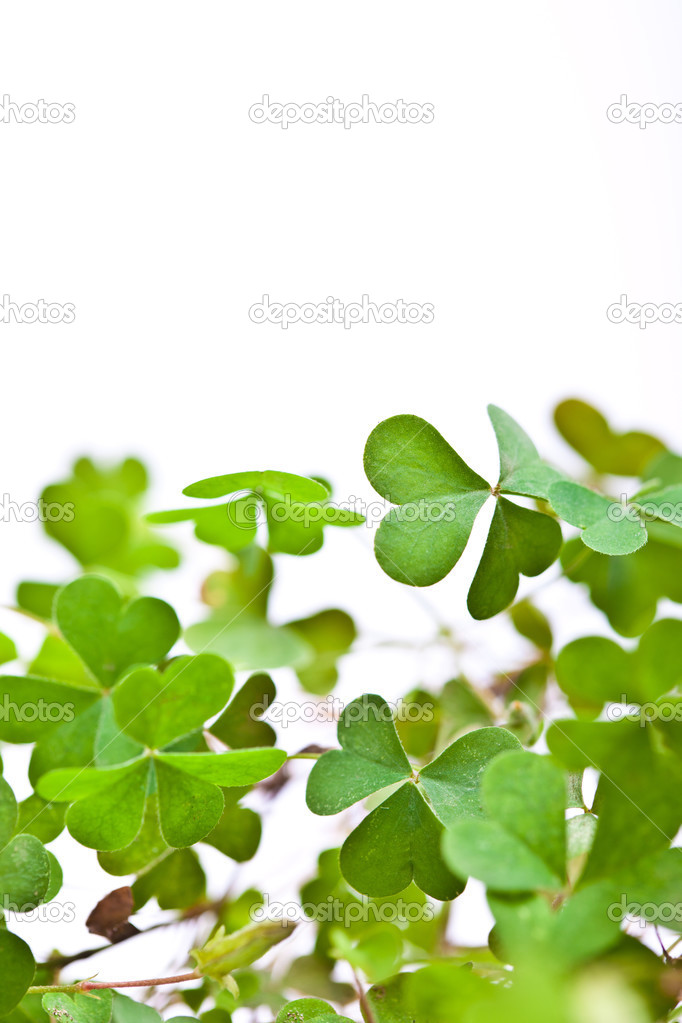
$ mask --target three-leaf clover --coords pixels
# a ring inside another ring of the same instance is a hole
[[[308,781],[306,798],[309,808],[318,815],[332,815],[371,795],[391,786],[399,786],[347,837],[340,854],[341,871],[349,884],[368,895],[392,895],[406,888],[412,880],[426,893],[443,900],[454,899],[463,889],[464,881],[449,870],[441,857],[440,842],[444,827],[460,817],[480,814],[478,780],[486,764],[503,750],[520,750],[520,742],[505,730],[493,727],[478,729],[453,742],[433,762],[416,773],[406,755],[397,734],[390,707],[379,695],[365,695],[344,708],[337,731],[341,749],[327,752],[315,763]]]
[[[491,495],[496,498],[496,507],[483,555],[469,592],[468,605],[472,616],[479,619],[491,617],[512,602],[518,588],[520,574],[536,576],[556,560],[561,544],[561,531],[557,522],[549,516],[508,501],[502,494],[547,499],[550,486],[562,475],[542,461],[528,436],[514,420],[495,405],[488,408],[500,451],[500,476],[494,488],[468,466],[433,426],[415,415],[398,415],[379,424],[371,433],[365,449],[364,461],[367,477],[381,496],[396,505],[384,518],[375,537],[375,552],[380,565],[393,578],[409,585],[428,586],[444,578],[459,560],[469,539],[476,516]]]
[[[55,621],[67,645],[54,636],[48,638],[29,676],[1,676],[0,686],[10,709],[0,723],[0,738],[13,742],[37,742],[32,757],[30,775],[33,781],[51,767],[95,763],[102,765],[125,761],[139,752],[139,745],[121,732],[114,721],[110,692],[120,677],[135,664],[154,664],[163,659],[178,638],[180,627],[175,611],[161,599],[145,597],[126,602],[111,582],[101,576],[85,575],[58,591],[54,605]]]
[[[208,835],[220,821],[225,803],[221,787],[248,786],[274,773],[285,761],[285,753],[272,749],[239,749],[222,753],[200,752],[172,752],[167,747],[200,727],[226,705],[234,683],[230,666],[216,655],[206,654],[193,657],[181,657],[172,661],[162,673],[150,668],[135,668],[118,683],[111,696],[117,726],[127,736],[139,744],[142,754],[127,762],[110,768],[62,768],[47,772],[38,782],[38,793],[47,799],[72,803],[65,817],[68,830],[81,844],[100,850],[119,850],[132,843],[142,829],[148,795],[156,794],[160,831],[168,847],[188,847]]]
[[[234,553],[255,542],[261,516],[266,521],[268,530],[268,547],[269,551],[301,555],[313,553],[323,545],[323,525],[353,526],[365,521],[363,516],[349,509],[331,504],[329,486],[322,480],[273,470],[225,474],[201,480],[186,487],[183,492],[186,496],[200,499],[231,498],[226,503],[154,513],[146,517],[149,522],[159,525],[193,520],[197,538],[207,543],[222,546]]]
[[[46,533],[68,550],[85,569],[106,568],[124,575],[137,576],[154,568],[173,569],[180,563],[177,552],[144,524],[139,515],[139,503],[148,486],[147,472],[143,464],[135,458],[128,458],[114,467],[95,465],[90,458],[80,458],[74,464],[71,478],[48,486],[41,495],[41,502],[60,511],[58,515],[47,512],[44,520]]]

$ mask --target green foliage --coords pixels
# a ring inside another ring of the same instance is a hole
[[[81,458],[75,461],[70,479],[47,486],[40,497],[44,503],[62,506],[66,513],[58,517],[46,516],[45,529],[48,535],[66,548],[85,569],[104,568],[125,576],[138,576],[154,568],[174,569],[179,561],[177,553],[172,547],[158,539],[140,518],[140,502],[148,487],[147,471],[140,461],[130,457],[114,467],[97,466],[90,458]]]
[[[318,730],[292,759],[312,761],[305,798],[320,834],[335,816],[329,845],[314,863],[306,830],[289,813],[305,763],[290,764],[266,712],[279,693],[327,712],[341,662],[361,631],[347,612],[331,606],[292,620],[271,618],[269,603],[279,553],[306,555],[320,548],[325,525],[356,525],[362,518],[333,503],[325,480],[270,471],[212,477],[186,488],[187,497],[220,502],[148,517],[158,524],[192,519],[198,539],[223,550],[201,591],[206,617],[183,632],[170,604],[138,592],[145,571],[178,563],[140,517],[147,472],[133,459],[108,469],[82,458],[68,481],[46,488],[44,500],[73,503],[75,513],[45,526],[86,571],[63,587],[33,580],[19,583],[16,607],[42,635],[26,663],[6,634],[0,634],[0,664],[14,663],[0,679],[0,741],[30,745],[29,789],[19,804],[0,774],[0,1016],[14,1023],[161,1023],[156,1008],[115,992],[62,981],[61,967],[72,958],[55,950],[44,964],[12,930],[16,912],[38,909],[74,881],[68,841],[96,850],[98,863],[123,886],[100,896],[86,924],[99,941],[124,942],[144,926],[141,907],[162,910],[186,948],[185,982],[151,976],[164,1017],[228,1023],[242,1010],[281,1023],[453,1023],[671,1023],[679,1018],[682,866],[678,837],[682,823],[682,623],[669,603],[658,618],[660,600],[682,604],[682,458],[648,433],[615,431],[598,411],[572,398],[556,409],[558,430],[586,462],[587,475],[573,480],[544,462],[519,424],[493,405],[489,411],[501,459],[498,481],[489,485],[426,420],[403,414],[380,422],[366,443],[365,468],[372,486],[393,505],[376,533],[375,554],[389,577],[415,586],[436,584],[457,564],[484,503],[494,500],[490,528],[466,601],[474,619],[502,612],[518,653],[476,684],[459,669],[470,636],[439,621],[418,649],[429,669],[398,693],[376,645],[373,664],[387,697],[359,694],[340,714],[336,750]],[[620,636],[581,633],[554,602],[549,616],[526,594],[514,603],[521,576],[537,576],[559,557],[563,588],[574,582]],[[281,960],[279,946],[299,925],[287,915],[267,917],[278,877],[244,890],[233,867],[257,856],[263,829],[282,857],[285,882],[295,864],[304,926]],[[451,944],[450,916],[470,877],[483,885],[494,924],[484,947]],[[269,807],[286,792],[284,826],[273,834]],[[559,519],[581,532],[563,542]],[[59,861],[48,848],[65,827]],[[352,692],[356,656],[343,669]],[[222,893],[213,891],[213,874],[226,879]],[[98,980],[114,974],[98,962]]]
[[[366,472],[371,484],[383,498],[396,505],[383,520],[376,536],[375,550],[380,566],[393,578],[408,585],[427,586],[439,581],[452,570],[466,547],[476,516],[491,494],[496,498],[496,506],[484,552],[469,593],[468,606],[473,618],[490,618],[510,604],[519,586],[519,575],[536,576],[555,561],[561,545],[561,530],[554,519],[506,500],[504,494],[547,499],[550,485],[561,478],[558,472],[542,462],[532,442],[514,420],[494,405],[488,408],[497,439],[500,455],[500,476],[494,488],[468,466],[437,431],[423,419],[409,415],[396,416],[378,425],[367,440],[364,459]]]

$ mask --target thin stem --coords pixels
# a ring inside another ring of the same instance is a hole
[[[34,986],[29,988],[27,994],[68,993],[76,993],[94,990],[139,987],[154,987],[162,985],[186,982],[200,979],[200,974],[193,971],[188,973],[167,977],[127,981],[112,981],[104,982],[88,980],[84,980],[73,984],[63,985]]]

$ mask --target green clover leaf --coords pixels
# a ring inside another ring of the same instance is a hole
[[[584,584],[589,588],[591,602],[606,615],[612,628],[623,636],[631,637],[641,634],[655,618],[658,602],[665,598],[682,604],[682,531],[669,523],[653,521],[647,524],[648,543],[633,554],[618,558],[616,562],[611,557],[591,551],[579,537],[567,541],[561,553],[561,563],[564,573],[571,581]]]
[[[300,667],[311,663],[315,657],[314,650],[301,634],[286,626],[274,626],[267,620],[268,602],[274,575],[272,560],[264,550],[254,545],[236,555],[236,566],[229,571],[213,573],[205,582],[203,590],[204,601],[213,609],[209,618],[190,627],[185,631],[185,641],[194,651],[210,651],[224,657],[238,670],[261,671],[283,666]]]
[[[682,648],[682,622],[675,619],[661,619],[652,625],[641,637],[637,649],[628,652],[612,640],[596,636],[582,637],[567,644],[558,654],[556,664],[556,678],[577,713],[597,716],[605,703],[651,704],[673,690],[682,682],[682,666],[679,653]]]
[[[14,835],[18,819],[18,809],[14,793],[5,779],[0,776],[0,899],[4,908],[12,908],[17,912],[26,912],[52,896],[50,889],[59,878],[59,866],[56,860],[50,856],[42,844],[35,836],[23,833]],[[62,882],[56,885],[55,895]]]
[[[0,1016],[8,1015],[20,1002],[33,980],[36,964],[28,944],[14,934],[4,929],[0,929],[0,975],[2,979],[0,986]]]
[[[478,781],[486,764],[503,750],[522,748],[516,739],[500,728],[482,728],[457,740],[416,776],[399,740],[389,705],[378,695],[365,695],[346,706],[339,722],[338,737],[342,748],[325,753],[314,765],[309,778],[306,795],[307,804],[315,814],[333,815],[374,793],[391,786],[401,786],[371,812],[345,842],[339,859],[345,879],[356,889],[370,895],[391,895],[406,888],[413,879],[422,890],[440,899],[451,899],[461,892],[464,883],[445,867],[438,847],[444,826],[460,816],[480,813]]]
[[[456,821],[446,831],[443,841],[444,858],[451,869],[463,876],[472,875],[497,891],[559,890],[565,882],[566,843],[565,826],[566,785],[564,773],[547,758],[530,753],[506,753],[497,757],[486,770],[481,782],[481,793],[486,819],[468,818]]]
[[[106,568],[125,576],[138,576],[154,568],[171,569],[178,565],[179,559],[176,550],[162,541],[139,518],[139,503],[148,486],[147,470],[137,459],[129,458],[111,468],[96,465],[88,458],[81,458],[74,463],[71,479],[48,486],[41,495],[41,501],[48,505],[59,505],[66,512],[59,517],[47,515],[44,530],[71,553],[85,569]]]
[[[220,821],[225,804],[221,788],[249,786],[269,776],[280,768],[287,756],[281,751],[272,749],[247,749],[216,753],[172,753],[156,752],[115,767],[103,768],[61,768],[45,773],[38,782],[38,794],[51,801],[72,803],[66,814],[67,827],[74,838],[85,846],[106,852],[121,850],[130,845],[143,829],[150,794],[156,793],[160,834],[166,845],[175,848],[187,847],[206,837]]]
[[[51,992],[43,995],[42,1004],[46,1012],[59,1023],[109,1023],[112,1017],[112,1007],[113,995],[111,989],[102,989],[81,993],[70,994],[62,992]]]
[[[473,618],[489,618],[508,605],[517,592],[520,574],[534,576],[545,570],[557,558],[561,545],[561,529],[555,520],[537,511],[520,507],[500,496],[506,494],[547,499],[550,486],[562,476],[543,462],[525,432],[502,410],[489,405],[489,414],[496,434],[500,455],[500,475],[495,489],[471,469],[430,424],[416,416],[398,415],[381,423],[372,431],[365,449],[364,464],[369,481],[381,496],[396,505],[383,519],[375,538],[375,554],[383,570],[397,581],[416,586],[431,585],[445,577],[456,564],[466,547],[476,516],[491,495],[496,498],[497,504],[482,559],[469,592],[468,606]]]
[[[581,529],[581,541],[591,550],[611,556],[631,555],[645,545],[648,539],[647,524],[651,519],[667,522],[675,526],[682,526],[682,518],[674,511],[682,506],[682,486],[674,485],[653,491],[641,492],[624,505],[577,483],[569,481],[560,481],[550,486],[550,501],[554,509],[566,522]]]
[[[656,438],[643,432],[633,431],[621,434],[613,431],[604,416],[589,404],[576,399],[570,399],[560,403],[555,410],[554,417],[557,428],[568,443],[591,465],[601,474],[631,477],[641,475],[654,457],[664,452],[664,445]]]
[[[269,551],[301,555],[313,553],[323,545],[323,525],[354,526],[364,521],[364,516],[330,502],[330,489],[325,481],[272,470],[226,474],[201,480],[183,489],[185,496],[203,499],[231,496],[229,502],[216,505],[154,513],[147,516],[147,521],[160,525],[194,520],[196,537],[206,543],[221,546],[234,553],[253,543],[256,538],[259,519],[263,515],[268,525]]]
[[[126,669],[135,664],[155,664],[165,656],[177,639],[180,629],[176,614],[168,604],[156,598],[144,597],[125,603],[111,582],[101,577],[86,574],[63,588],[55,599],[55,619],[63,636],[89,669],[95,679],[105,686],[114,683]]]

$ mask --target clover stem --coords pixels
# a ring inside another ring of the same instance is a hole
[[[154,987],[162,985],[186,982],[200,979],[200,974],[194,971],[187,973],[173,976],[141,980],[121,981],[99,981],[85,980],[71,984],[61,985],[33,986],[29,988],[27,994],[69,993],[79,993],[94,990],[136,987]]]

